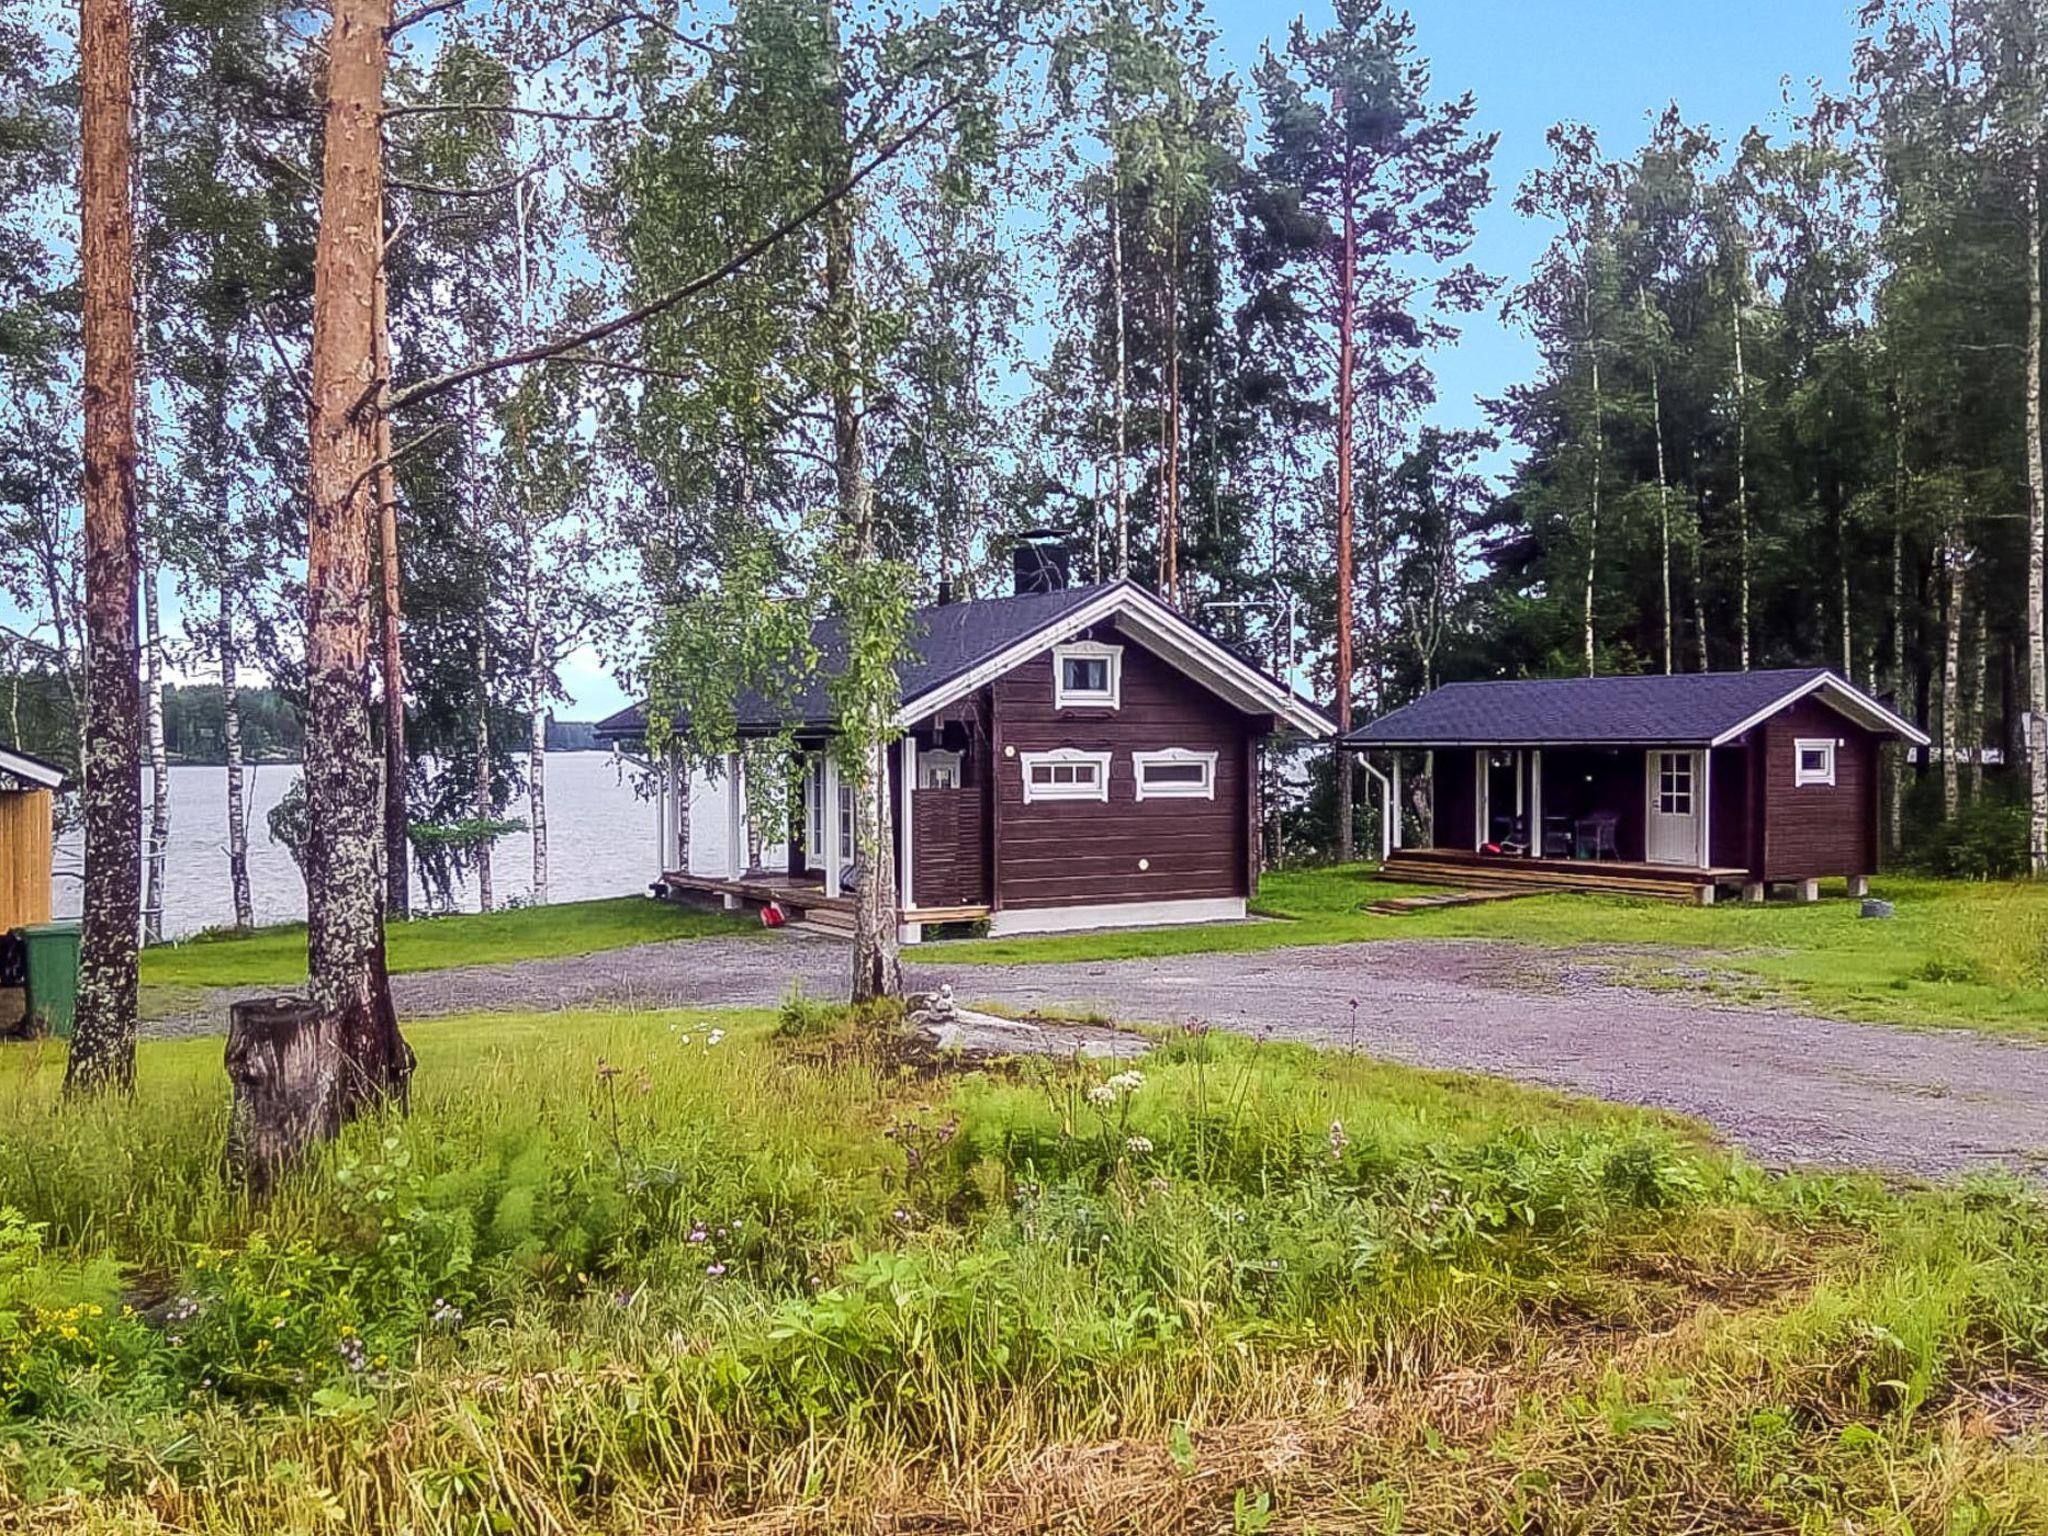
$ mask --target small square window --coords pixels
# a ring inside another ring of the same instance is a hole
[[[1083,641],[1053,647],[1054,673],[1054,707],[1059,708],[1119,708],[1122,647]]]
[[[1799,739],[1796,743],[1795,786],[1834,786],[1836,782],[1836,741],[1829,739]]]
[[[1062,689],[1069,694],[1107,694],[1109,687],[1107,658],[1093,656],[1068,656],[1063,659]]]

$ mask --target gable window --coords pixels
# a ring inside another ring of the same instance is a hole
[[[1832,739],[1802,739],[1796,740],[1795,786],[1832,786],[1836,785],[1836,741]]]
[[[1080,800],[1107,801],[1111,753],[1083,751],[1076,749],[1021,753],[1024,801]]]
[[[1172,748],[1133,754],[1137,800],[1180,798],[1214,799],[1217,753]]]
[[[1078,641],[1053,647],[1055,708],[1119,708],[1122,647]]]

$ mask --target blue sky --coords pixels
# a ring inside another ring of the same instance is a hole
[[[1550,236],[1547,226],[1518,219],[1512,208],[1513,193],[1527,172],[1547,160],[1544,137],[1552,123],[1573,119],[1595,127],[1609,156],[1625,157],[1642,144],[1649,117],[1676,100],[1689,120],[1710,125],[1726,142],[1781,115],[1788,81],[1797,100],[1816,76],[1836,89],[1846,83],[1855,31],[1849,0],[1410,0],[1419,49],[1430,61],[1438,95],[1475,94],[1480,127],[1501,135],[1494,162],[1496,198],[1482,216],[1474,258],[1483,269],[1514,282],[1526,273]],[[1475,401],[1533,373],[1534,353],[1526,338],[1490,315],[1473,318],[1461,344],[1436,359],[1441,401],[1435,418],[1446,425],[1478,424],[1483,419]],[[1212,0],[1226,55],[1245,79],[1265,37],[1281,38],[1302,7],[1262,5],[1256,0]],[[1311,30],[1328,23],[1330,10],[1319,5],[1305,10]]]

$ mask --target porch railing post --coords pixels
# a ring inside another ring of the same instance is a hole
[[[738,751],[727,753],[726,764],[728,811],[727,822],[727,856],[728,878],[736,882],[745,878],[745,807],[743,777],[743,758]],[[737,894],[728,894],[724,903],[728,908],[736,909],[742,904]]]
[[[823,753],[824,766],[822,791],[824,798],[823,815],[825,847],[823,851],[826,895],[836,897],[843,894],[841,854],[841,822],[838,767],[829,742]]]
[[[1403,845],[1403,814],[1402,769],[1400,752],[1396,751],[1392,756],[1390,775],[1392,804],[1389,813],[1392,850],[1399,850]]]

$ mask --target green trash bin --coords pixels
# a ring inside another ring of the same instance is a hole
[[[28,1014],[34,1028],[60,1038],[69,1038],[73,1030],[78,986],[81,923],[76,920],[61,920],[19,928],[25,948]]]

